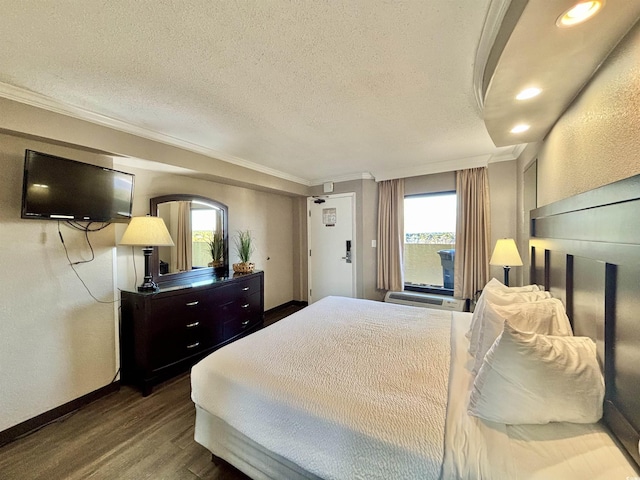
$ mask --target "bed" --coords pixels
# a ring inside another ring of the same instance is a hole
[[[254,479],[343,479],[434,478],[600,479],[638,477],[638,428],[640,424],[640,325],[636,319],[640,273],[639,218],[640,179],[635,177],[532,211],[531,282],[563,304],[574,335],[592,342],[597,371],[603,371],[604,412],[601,420],[584,423],[557,421],[539,425],[491,421],[468,412],[480,372],[491,371],[481,362],[480,371],[469,351],[473,315],[330,296],[256,333],[216,351],[192,368],[192,398],[196,407],[195,440]],[[542,412],[554,409],[542,404]]]

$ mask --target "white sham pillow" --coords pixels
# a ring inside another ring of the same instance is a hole
[[[551,335],[564,336],[573,335],[572,329],[563,304],[559,299],[551,298],[546,298],[541,300],[530,302],[513,303],[508,305],[497,305],[487,300],[484,309],[478,340],[473,369],[473,374],[477,373],[481,366],[485,355],[503,330],[505,320],[518,331]]]
[[[499,293],[516,293],[538,291],[545,291],[537,285],[528,285],[520,287],[508,287],[494,277],[485,285],[476,303],[476,307],[474,310],[470,329],[467,333],[467,338],[470,338],[474,323],[474,320],[478,313],[482,310],[485,294],[489,290],[493,290]]]
[[[502,305],[508,305],[514,303],[531,302],[547,298],[551,298],[550,292],[544,291],[534,291],[512,292],[508,292],[491,289],[485,293],[485,301],[489,301],[495,304]]]
[[[482,318],[487,300],[499,305],[508,305],[514,303],[532,302],[548,298],[552,298],[550,292],[533,290],[529,291],[498,291],[492,288],[483,290],[473,313],[469,332],[466,334],[469,339],[469,354],[475,356],[479,346],[479,337],[482,326]],[[529,287],[538,287],[536,285]]]
[[[534,284],[518,287],[513,287],[507,286],[498,280],[494,277],[487,283],[483,289],[483,291],[489,290],[493,290],[498,292],[511,293],[515,293],[536,291],[543,290],[539,286]]]
[[[506,424],[544,424],[552,422],[595,423],[603,416],[604,380],[597,358],[595,343],[589,337],[561,336],[548,336],[539,334],[520,332],[505,322],[503,331],[485,357],[474,383],[469,402],[468,413],[486,420]]]

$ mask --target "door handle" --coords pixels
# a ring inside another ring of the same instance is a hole
[[[352,263],[351,250],[351,240],[347,240],[346,243],[346,253],[344,257],[340,257],[346,261],[346,263]]]

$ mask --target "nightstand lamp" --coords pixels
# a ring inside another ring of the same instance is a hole
[[[491,259],[489,263],[493,265],[503,266],[504,270],[504,284],[509,287],[509,271],[512,266],[522,266],[523,264],[514,239],[507,238],[497,240]]]
[[[174,244],[162,218],[149,216],[132,218],[120,241],[120,245],[142,246],[145,263],[145,275],[143,284],[137,287],[139,292],[152,292],[158,290],[158,286],[153,280],[150,269],[151,255],[153,251],[153,247],[160,246],[173,246]]]

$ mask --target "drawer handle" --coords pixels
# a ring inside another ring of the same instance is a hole
[[[249,307],[249,304],[245,304],[240,306],[242,307],[240,308],[244,308],[245,309]]]
[[[199,346],[200,342],[196,342],[190,345],[187,345],[187,349],[191,349],[195,348]]]
[[[200,322],[199,321],[195,321],[197,322],[190,323],[186,325],[187,328],[191,328],[196,327],[198,326]]]
[[[248,291],[249,289],[248,285],[247,287],[242,288],[242,291]]]
[[[193,306],[198,305],[199,301],[192,301],[194,302],[190,302],[186,303],[186,306]]]
[[[245,327],[250,323],[250,320],[247,320],[242,322],[242,326]]]

